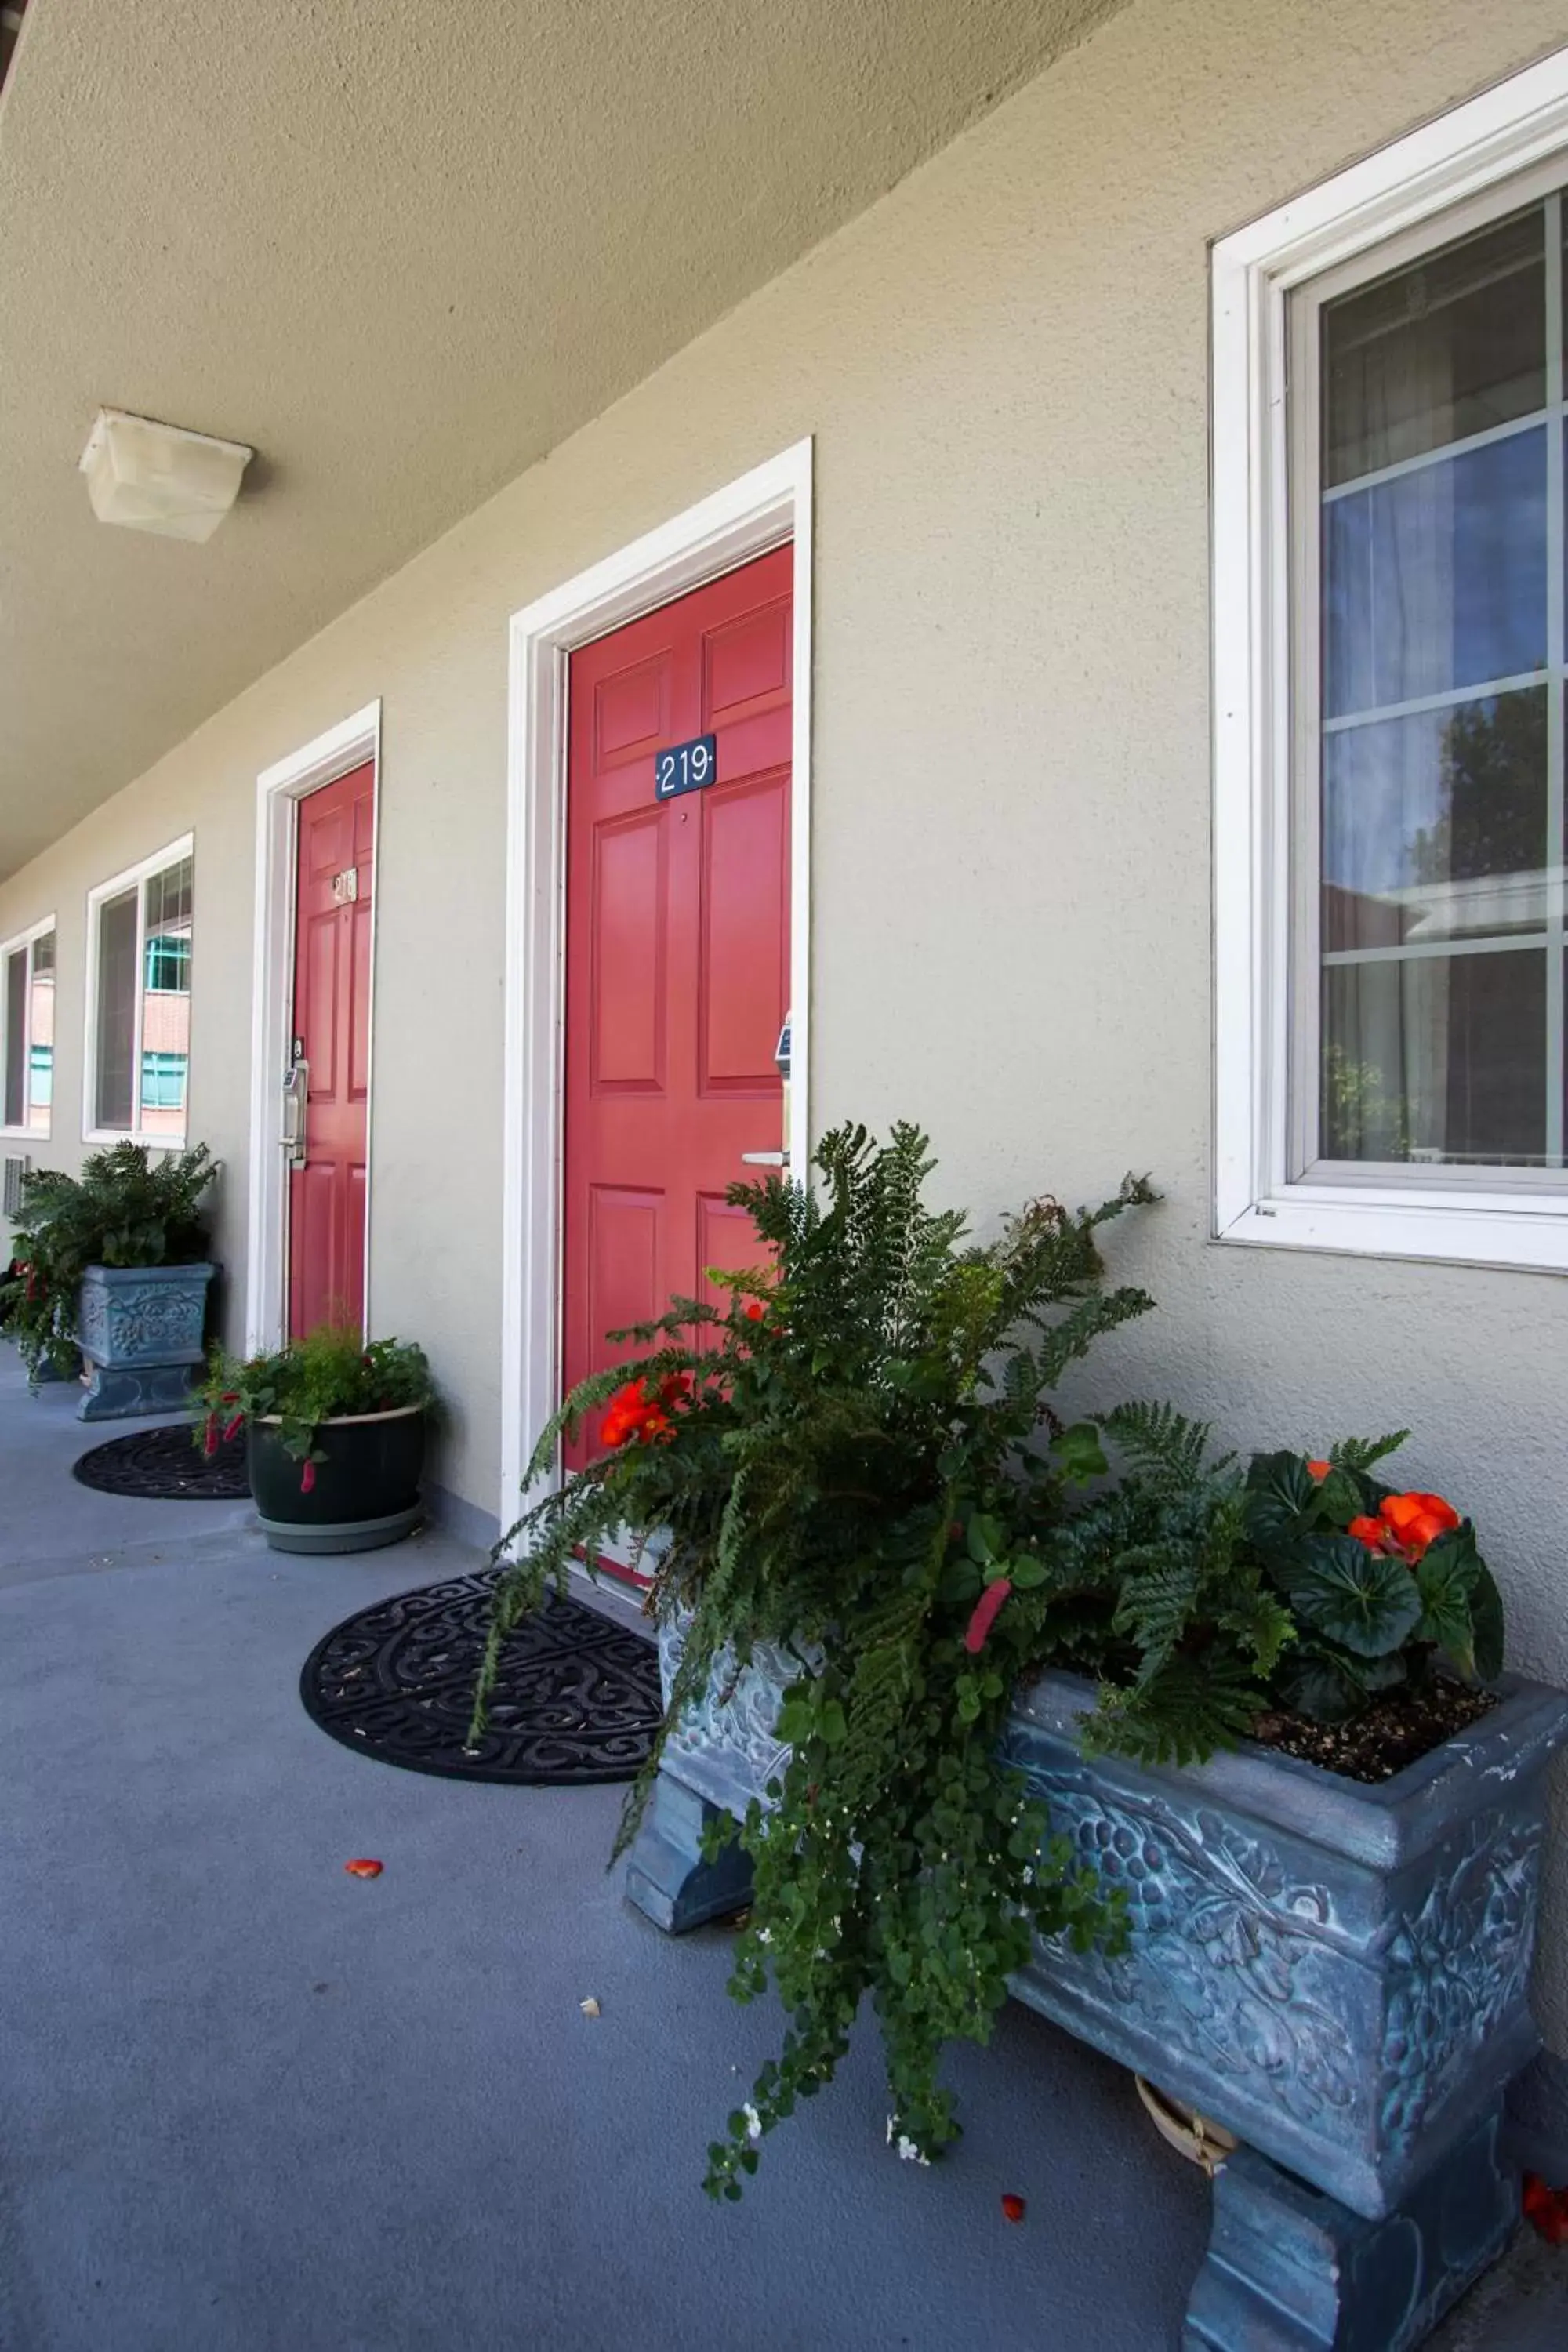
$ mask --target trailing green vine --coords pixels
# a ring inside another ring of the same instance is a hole
[[[731,1190],[760,1236],[755,1272],[711,1275],[724,1307],[687,1300],[627,1334],[639,1357],[579,1385],[542,1435],[529,1476],[546,1478],[563,1433],[587,1424],[593,1458],[533,1506],[497,1549],[512,1564],[500,1583],[475,1724],[508,1633],[580,1556],[593,1568],[623,1529],[641,1540],[652,1612],[679,1611],[689,1621],[665,1732],[726,1657],[737,1670],[761,1643],[793,1645],[803,1663],[777,1724],[792,1752],[781,1779],[736,1830],[755,1873],[751,1917],[739,1940],[731,1990],[746,2000],[773,1983],[788,2017],[783,2047],[710,2149],[706,2188],[736,2198],[767,2133],[833,2077],[867,1992],[879,2021],[889,2081],[890,2140],[922,2162],[940,2152],[959,2128],[938,2068],[948,2039],[986,2039],[1033,1936],[1066,1932],[1080,1944],[1121,1932],[1117,1905],[1077,1868],[995,1748],[1016,1679],[1044,1655],[1050,1570],[1044,1547],[1070,1495],[1106,1466],[1093,1429],[1062,1427],[1048,1401],[1064,1370],[1101,1335],[1149,1308],[1142,1290],[1102,1287],[1100,1227],[1153,1193],[1138,1179],[1097,1210],[1070,1213],[1049,1198],[1030,1203],[987,1245],[967,1243],[962,1216],[925,1206],[926,1139],[902,1125],[880,1149],[858,1127],[837,1129],[816,1151],[817,1187],[773,1180]],[[616,1851],[631,1837],[658,1765],[658,1748],[629,1801]]]

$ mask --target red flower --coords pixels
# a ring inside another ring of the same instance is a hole
[[[316,1481],[316,1465],[313,1460],[307,1457],[303,1464],[300,1486],[300,1492],[307,1495],[312,1491]]]
[[[209,1413],[206,1419],[204,1438],[204,1453],[208,1459],[216,1454],[218,1444],[216,1419],[216,1413]]]
[[[602,1432],[603,1441],[612,1449],[620,1446],[639,1431],[643,1421],[651,1408],[644,1382],[638,1380],[626,1384],[610,1398]]]
[[[1390,1531],[1381,1519],[1364,1515],[1351,1519],[1346,1532],[1371,1549],[1384,1550]]]
[[[1011,2223],[1021,2223],[1025,2218],[1026,2206],[1025,2198],[1016,2193],[1004,2193],[1001,2198],[1001,2205],[1004,2217]]]
[[[1568,2244],[1568,2189],[1552,2190],[1539,2174],[1527,2173],[1523,2176],[1522,2202],[1524,2214],[1540,2235],[1554,2247]]]
[[[611,1397],[600,1433],[606,1447],[616,1449],[634,1439],[643,1443],[666,1442],[675,1434],[669,1411],[689,1400],[691,1389],[691,1375],[675,1372],[662,1379],[655,1394],[643,1379],[628,1382]]]
[[[1310,1474],[1316,1482],[1321,1482],[1330,1475],[1332,1465],[1330,1461],[1322,1459],[1309,1459],[1307,1465]]]
[[[222,1432],[222,1439],[225,1444],[230,1443],[244,1425],[244,1413],[236,1413]]]
[[[1380,1515],[1393,1537],[1394,1546],[1411,1561],[1418,1560],[1434,1541],[1460,1524],[1459,1514],[1442,1496],[1419,1491],[1388,1496],[1380,1507]]]
[[[345,1862],[344,1868],[346,1873],[361,1878],[371,1879],[382,1874],[384,1866],[381,1861],[370,1858],[355,1858]]]
[[[763,1319],[766,1310],[762,1301],[753,1299],[747,1302],[743,1309],[746,1318],[754,1322]]]
[[[977,1654],[983,1647],[995,1619],[1012,1590],[1011,1580],[1002,1577],[988,1584],[975,1606],[963,1637],[963,1647],[972,1654]]]

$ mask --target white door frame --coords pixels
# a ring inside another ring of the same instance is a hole
[[[808,1157],[812,443],[807,437],[513,614],[510,645],[504,1139],[500,1528],[510,1528],[521,1508],[521,1479],[539,1432],[560,1402],[564,882],[568,664],[570,653],[787,541],[794,542],[791,899],[792,1074],[790,1148],[793,1169],[804,1174]]]
[[[374,1089],[374,1027],[380,840],[381,703],[378,698],[258,774],[257,786],[256,873],[245,1348],[248,1355],[281,1346],[286,1331],[288,1188],[281,1150],[281,1084],[288,1062],[294,973],[297,803],[371,760],[374,764],[370,1040],[370,1086]],[[374,1131],[373,1103],[367,1098],[365,1300],[368,1328],[370,1234],[374,1193],[369,1162]]]

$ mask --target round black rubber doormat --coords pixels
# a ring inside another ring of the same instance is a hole
[[[550,1593],[541,1609],[516,1627],[503,1657],[482,1742],[472,1753],[467,1744],[475,1683],[489,1628],[497,1571],[489,1570],[388,1598],[344,1621],[316,1644],[302,1670],[300,1693],[307,1711],[328,1735],[361,1753],[405,1769],[453,1778],[507,1783],[605,1782],[632,1780],[648,1756],[663,1712],[657,1653],[652,1642],[579,1602]]]
[[[243,1433],[208,1456],[198,1445],[190,1422],[183,1423],[119,1437],[88,1451],[72,1465],[72,1475],[84,1486],[110,1494],[151,1499],[239,1500],[250,1495]]]

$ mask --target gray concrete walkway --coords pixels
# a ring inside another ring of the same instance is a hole
[[[990,2050],[953,2055],[969,2134],[950,2163],[925,2173],[889,2158],[873,2032],[833,2089],[773,2139],[743,2207],[715,2210],[699,2192],[704,2144],[775,2041],[777,2014],[729,2002],[724,1931],[668,1942],[626,1906],[605,1866],[618,1791],[464,1787],[360,1760],[313,1728],[295,1696],[300,1663],[323,1630],[369,1599],[468,1567],[473,1557],[437,1535],[360,1560],[312,1561],[268,1554],[232,1507],[110,1502],[69,1480],[68,1463],[96,1438],[73,1422],[71,1391],[26,1397],[10,1351],[0,1348],[0,2352],[466,2352],[489,2342],[542,2352],[1169,2352],[1207,2231],[1205,2184],[1154,2141],[1120,2072],[1016,2007]],[[1482,2342],[1503,2352],[1550,2340],[1506,2331],[1541,2302],[1508,2294]],[[382,1879],[359,1883],[342,1865],[361,1853],[384,1861]],[[1029,2200],[1022,2227],[1002,2220],[1004,2190]]]

